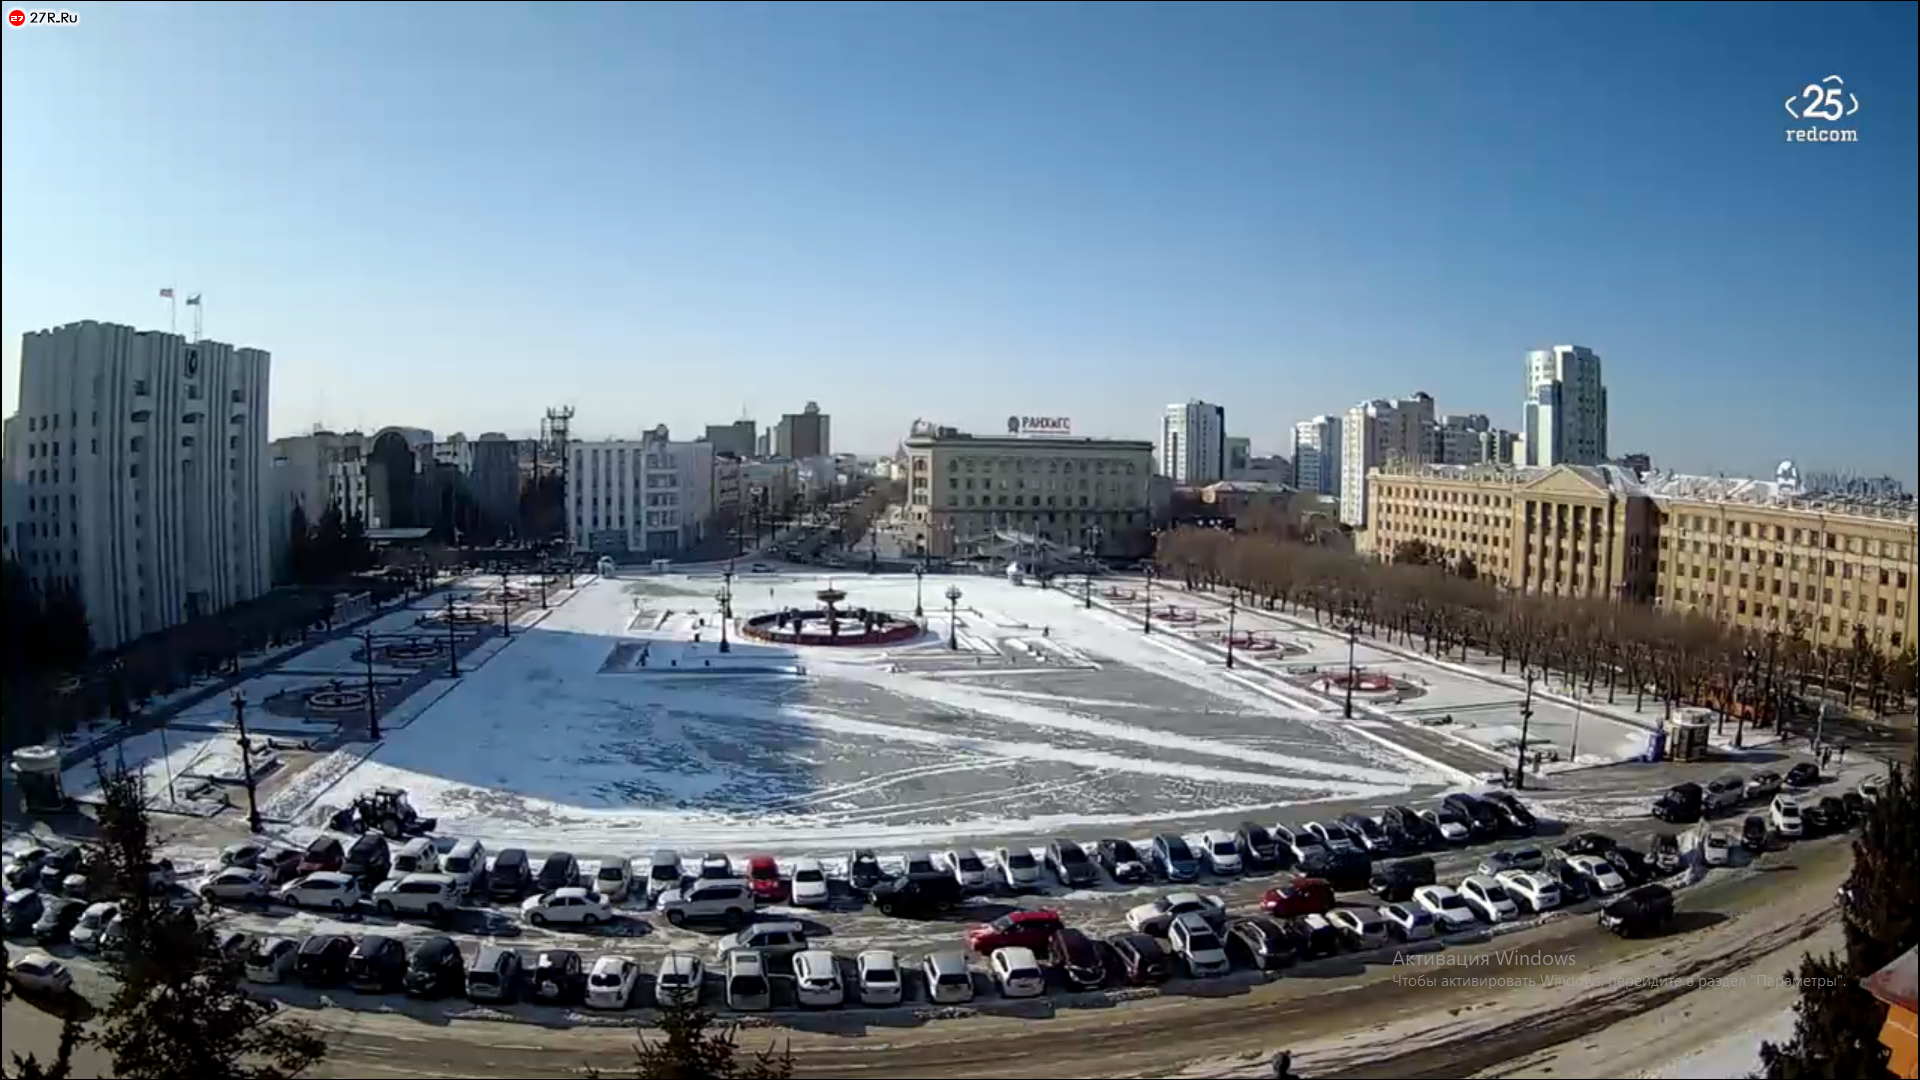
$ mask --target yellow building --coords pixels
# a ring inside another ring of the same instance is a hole
[[[1369,502],[1376,508],[1368,547],[1384,560],[1404,541],[1421,540],[1450,560],[1471,558],[1481,574],[1515,590],[1562,595],[1615,597],[1693,611],[1752,630],[1787,629],[1797,621],[1814,643],[1847,646],[1859,626],[1876,646],[1891,653],[1916,640],[1916,518],[1912,502],[1818,499],[1780,483],[1657,474],[1641,479],[1616,466],[1538,468],[1487,466],[1413,466],[1370,471]]]

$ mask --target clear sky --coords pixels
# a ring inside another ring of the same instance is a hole
[[[164,284],[205,292],[208,336],[273,350],[275,431],[394,424],[531,433],[545,405],[574,403],[579,433],[628,435],[663,421],[683,435],[746,413],[767,422],[813,398],[832,414],[836,450],[889,451],[916,416],[989,431],[1009,413],[1070,414],[1080,432],[1151,438],[1164,403],[1196,396],[1226,404],[1229,430],[1277,451],[1295,419],[1413,390],[1517,428],[1526,349],[1569,341],[1600,351],[1611,391],[1613,445],[1689,471],[1764,472],[1779,460],[1916,477],[1916,234],[1916,5],[1884,5],[1167,7],[356,5],[108,5],[65,0],[79,27],[5,27],[0,323],[11,409],[21,332],[88,317],[165,328]],[[1787,143],[1785,98],[1833,73],[1860,99],[1855,144]]]

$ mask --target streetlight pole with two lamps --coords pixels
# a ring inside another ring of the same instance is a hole
[[[963,595],[961,589],[956,585],[952,585],[946,590],[944,595],[949,602],[949,647],[951,651],[957,651],[957,604]]]

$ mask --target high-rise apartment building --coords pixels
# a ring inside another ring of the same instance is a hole
[[[1433,445],[1429,431],[1435,422],[1434,399],[1429,395],[1420,391],[1408,397],[1363,402],[1349,409],[1341,426],[1342,447],[1340,520],[1355,528],[1367,527],[1368,472],[1378,466],[1395,463],[1417,463],[1427,461]]]
[[[25,500],[12,524],[15,550],[28,573],[44,586],[59,581],[75,588],[86,607],[94,646],[107,648],[260,595],[271,585],[270,542],[263,499],[267,488],[267,414],[270,356],[266,351],[88,320],[22,336],[18,411],[8,428],[9,497]]]
[[[1491,430],[1490,419],[1484,414],[1449,414],[1440,418],[1428,431],[1430,445],[1426,460],[1438,464],[1476,464],[1482,460],[1482,444],[1481,435]]]
[[[714,508],[714,454],[708,442],[675,442],[663,424],[639,440],[580,441],[572,444],[567,493],[569,538],[574,550],[614,554],[673,555],[699,542]]]
[[[1177,486],[1203,486],[1224,479],[1226,460],[1226,432],[1223,407],[1197,400],[1184,403],[1169,404],[1163,414],[1159,445],[1159,471]]]
[[[784,414],[774,429],[772,451],[774,455],[796,460],[831,455],[830,417],[820,411],[818,403],[809,401],[800,414]]]
[[[1227,436],[1225,440],[1224,475],[1226,479],[1246,479],[1251,466],[1252,457],[1250,437],[1242,436]]]
[[[481,435],[472,445],[472,465],[469,478],[469,488],[485,532],[497,539],[514,539],[519,533],[521,481],[519,444],[501,433],[489,432]]]
[[[756,421],[749,419],[743,419],[732,423],[706,426],[704,440],[712,445],[716,455],[731,455],[737,458],[744,459],[755,455],[759,441]]]
[[[1520,464],[1543,467],[1561,464],[1583,465],[1603,463],[1608,458],[1608,405],[1600,357],[1587,348],[1573,345],[1559,345],[1528,353]]]
[[[1295,423],[1293,437],[1293,468],[1296,486],[1301,491],[1337,497],[1341,491],[1341,460],[1343,455],[1342,420],[1338,416],[1323,415]]]

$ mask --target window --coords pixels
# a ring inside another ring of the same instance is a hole
[[[1876,600],[1876,613],[1883,616],[1887,614],[1888,610],[1888,600],[1883,597]]]

